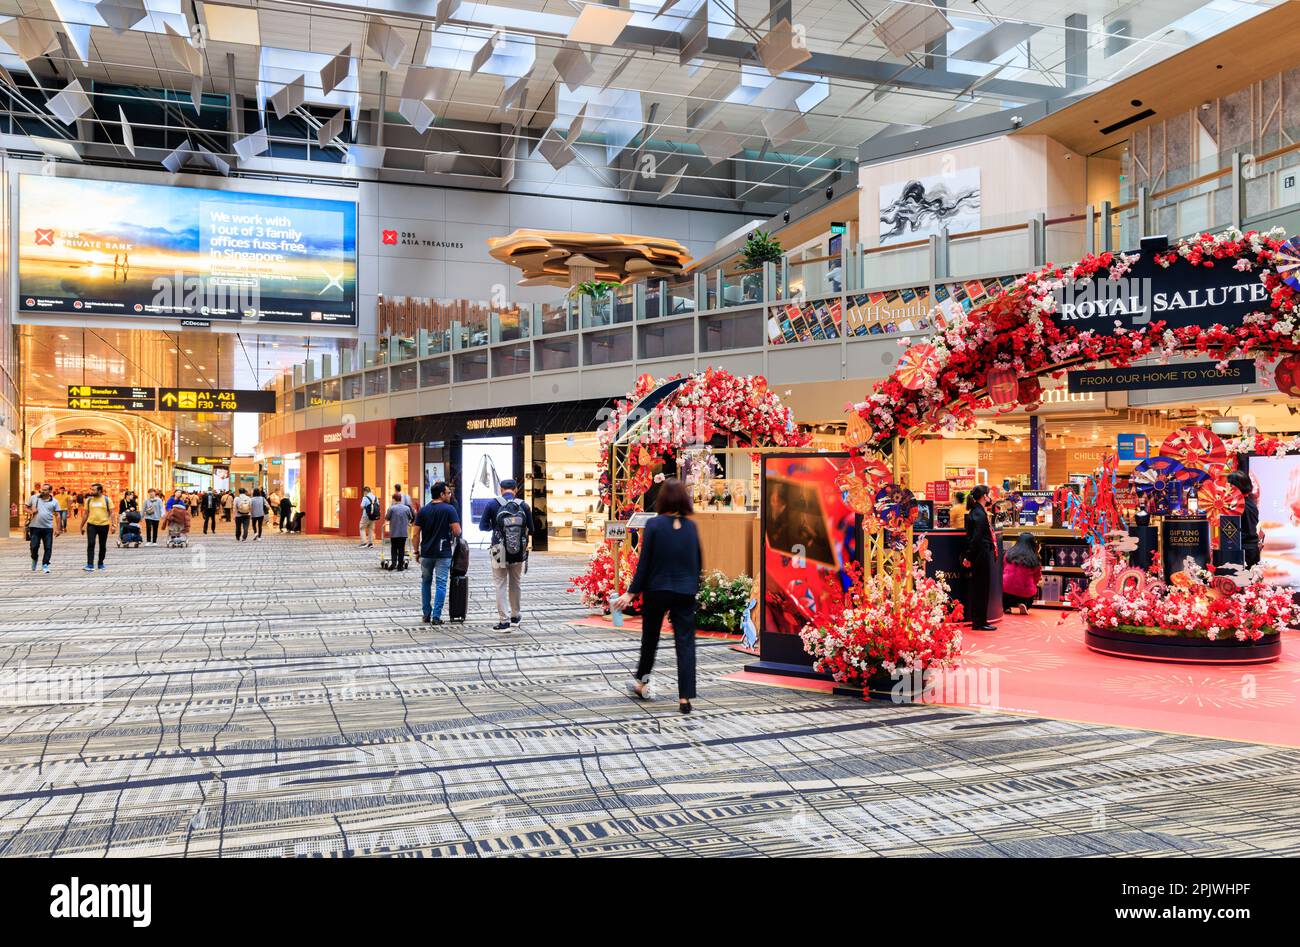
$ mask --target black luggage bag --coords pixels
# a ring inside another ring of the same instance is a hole
[[[449,583],[448,598],[449,620],[454,621],[464,622],[467,616],[468,602],[468,577],[464,575],[451,575]]]

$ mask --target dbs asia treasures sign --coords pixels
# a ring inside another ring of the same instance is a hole
[[[1191,266],[1181,260],[1166,268],[1155,261],[1157,254],[1168,249],[1166,238],[1150,238],[1142,242],[1140,256],[1123,278],[1114,280],[1105,277],[1062,288],[1057,294],[1057,320],[1083,330],[1092,330],[1103,335],[1143,328],[1154,321],[1163,321],[1168,329],[1219,324],[1229,327],[1239,326],[1247,314],[1268,309],[1269,295],[1257,273],[1237,271],[1226,260],[1213,267]]]

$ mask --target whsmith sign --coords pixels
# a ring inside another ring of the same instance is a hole
[[[1153,321],[1163,321],[1169,329],[1220,324],[1230,328],[1241,325],[1246,315],[1269,308],[1269,295],[1257,272],[1235,270],[1228,261],[1218,261],[1215,267],[1195,266],[1180,260],[1165,268],[1156,263],[1155,255],[1168,249],[1167,237],[1155,237],[1142,240],[1139,258],[1124,277],[1115,281],[1105,276],[1062,288],[1056,293],[1057,321],[1105,335],[1114,334],[1117,328],[1141,330]]]

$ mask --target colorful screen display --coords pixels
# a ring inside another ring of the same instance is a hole
[[[1300,455],[1280,456],[1252,456],[1249,461],[1249,472],[1258,492],[1259,526],[1264,538],[1261,548],[1261,564],[1264,568],[1265,581],[1271,584],[1300,587]]]
[[[356,203],[289,196],[32,175],[22,175],[19,188],[18,295],[20,311],[140,317],[189,315],[207,319],[253,319],[269,322],[356,326]]]
[[[827,596],[840,594],[847,586],[846,565],[861,558],[857,516],[848,505],[836,481],[850,466],[846,455],[826,454],[799,456],[764,455],[763,551],[764,580],[762,632],[796,636],[821,607]]]

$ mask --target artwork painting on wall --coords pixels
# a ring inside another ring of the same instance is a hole
[[[880,187],[879,212],[879,245],[887,245],[921,239],[947,231],[953,233],[977,230],[980,224],[980,170],[976,167],[957,170],[951,173],[893,183]]]

